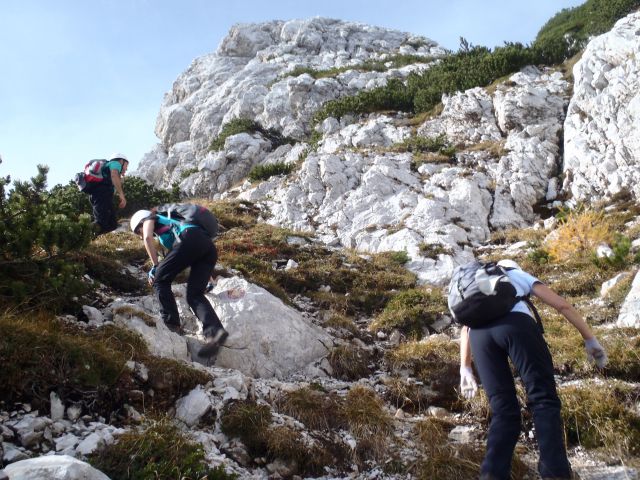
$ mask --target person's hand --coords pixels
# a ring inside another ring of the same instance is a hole
[[[123,196],[120,197],[119,208],[122,209],[126,206],[126,198]]]
[[[597,367],[602,368],[608,363],[608,358],[606,353],[604,349],[595,337],[593,337],[584,341],[584,343],[588,361],[597,365]]]
[[[460,388],[462,396],[468,400],[472,398],[476,395],[478,388],[477,383],[472,371],[471,367],[467,366],[460,366]]]
[[[154,266],[149,270],[148,275],[148,281],[150,285],[154,285],[153,284],[155,280],[156,266]]]

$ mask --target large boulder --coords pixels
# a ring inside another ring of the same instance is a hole
[[[114,322],[141,335],[145,341],[151,354],[162,357],[187,361],[191,360],[186,340],[181,336],[169,330],[159,316],[157,302],[152,296],[140,298],[137,303],[118,300],[111,304]]]
[[[268,378],[272,377],[284,378],[296,372],[313,371],[313,364],[326,356],[332,344],[332,338],[320,328],[264,289],[239,278],[220,279],[210,297],[222,322],[229,333],[225,346],[219,352],[215,362],[216,366],[238,370],[248,376]]]
[[[84,462],[67,455],[48,455],[16,462],[9,465],[3,470],[11,480],[110,480],[108,476]]]
[[[574,93],[569,106],[565,123],[565,155],[564,170],[570,181],[568,186],[575,201],[592,201],[612,196],[625,191],[630,192],[636,199],[640,198],[640,130],[637,126],[640,121],[640,30],[640,11],[618,21],[612,30],[590,41],[581,58],[573,70],[575,80]]]

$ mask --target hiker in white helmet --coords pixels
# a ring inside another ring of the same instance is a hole
[[[532,294],[559,312],[576,328],[583,338],[588,359],[601,368],[607,364],[607,355],[589,327],[575,308],[535,277],[522,270],[516,262],[504,259],[496,263],[502,269],[515,289],[517,301],[508,313],[490,319],[487,323],[476,326],[462,326],[460,337],[460,386],[462,395],[469,399],[475,395],[478,387],[472,368],[472,359],[484,389],[489,399],[492,415],[487,440],[486,454],[481,467],[481,480],[509,480],[512,457],[521,429],[520,409],[509,359],[517,371],[526,389],[528,407],[532,414],[540,454],[538,469],[542,479],[574,479],[579,478],[571,469],[566,452],[561,415],[561,405],[556,389],[552,358],[544,338],[541,324],[536,321],[527,303],[528,296]]]
[[[229,336],[204,293],[217,261],[217,249],[207,231],[198,224],[186,222],[179,222],[159,213],[157,209],[137,211],[132,217],[130,223],[131,230],[142,238],[147,252],[152,263],[152,267],[148,274],[148,278],[159,300],[161,317],[167,327],[175,333],[183,334],[177,305],[171,287],[173,281],[179,273],[190,267],[186,291],[186,300],[196,317],[202,322],[203,332],[206,341],[197,354],[204,358],[213,357]],[[160,262],[155,243],[156,238],[169,253]]]

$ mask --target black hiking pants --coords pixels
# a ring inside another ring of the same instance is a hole
[[[538,469],[541,476],[562,479],[571,479],[571,469],[567,458],[560,410],[561,404],[557,394],[551,356],[538,324],[526,313],[512,312],[482,328],[470,329],[470,340],[473,358],[482,384],[489,398],[492,413],[492,417],[488,433],[486,454],[480,472],[492,474],[498,480],[509,480],[513,453],[521,430],[521,419],[514,381],[508,360],[510,358],[526,389],[528,407],[532,414],[540,453]]]
[[[89,196],[93,211],[94,223],[98,225],[100,229],[98,233],[102,234],[110,232],[114,230],[118,227],[118,223],[116,219],[113,201],[114,192],[115,190],[112,184],[99,184],[88,186],[86,190]]]
[[[217,250],[211,238],[200,228],[187,228],[180,236],[180,242],[176,241],[172,249],[164,259],[158,265],[153,286],[159,300],[161,316],[166,325],[180,326],[179,314],[175,298],[171,289],[171,284],[178,274],[190,266],[190,272],[187,284],[187,302],[196,316],[202,322],[204,334],[208,336],[223,327],[211,304],[205,296],[205,289],[217,261]]]

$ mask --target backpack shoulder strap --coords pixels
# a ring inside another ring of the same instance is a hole
[[[532,301],[529,295],[518,296],[517,298],[527,303],[527,304],[533,313],[535,318],[536,322],[538,325],[542,334],[544,334],[544,329],[543,325],[542,320],[537,309]]]

